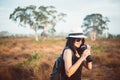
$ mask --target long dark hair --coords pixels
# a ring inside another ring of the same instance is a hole
[[[74,47],[75,40],[78,38],[74,38],[68,37],[67,39],[66,46],[64,47],[68,47],[75,53],[76,53],[76,49],[77,50],[75,46]],[[82,45],[85,43],[85,39],[83,37],[82,42],[81,46]]]
[[[76,52],[76,50],[74,45],[75,39],[76,38],[71,38],[69,37],[67,38],[66,47],[69,47],[75,54]]]

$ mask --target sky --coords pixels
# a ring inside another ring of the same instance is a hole
[[[82,23],[83,23],[83,19],[88,15],[95,13],[99,13],[103,15],[104,17],[108,17],[110,21],[108,24],[109,29],[108,32],[112,34],[120,34],[120,0],[0,0],[0,32],[3,31],[8,31],[10,33],[23,34],[29,34],[33,33],[34,35],[34,31],[28,27],[26,28],[17,25],[19,24],[9,19],[9,15],[14,11],[15,7],[16,9],[19,5],[21,7],[25,7],[31,5],[42,6],[40,5],[48,6],[52,5],[55,6],[55,7],[58,12],[62,12],[68,15],[65,18],[66,22],[61,22],[57,23],[57,24],[55,28],[57,32],[57,33],[66,32],[64,33],[70,32],[73,28],[80,27],[81,27]]]

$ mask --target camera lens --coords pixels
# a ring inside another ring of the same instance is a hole
[[[93,60],[91,55],[90,55],[86,58],[87,62],[92,62]]]

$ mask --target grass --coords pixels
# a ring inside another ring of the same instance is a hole
[[[55,59],[61,54],[63,49],[65,45],[65,39],[60,39],[56,38],[50,39],[50,38],[44,41],[40,41],[36,42],[32,39],[28,39],[28,38],[23,39],[19,38],[20,39],[15,38],[13,39],[0,39],[0,80],[18,80],[19,77],[19,80],[49,80],[50,74],[52,70]],[[119,56],[120,51],[119,49],[120,45],[119,40],[120,42],[120,39],[112,39],[108,40],[104,39],[102,40],[98,40],[94,42],[90,41],[90,40],[85,42],[89,44],[90,44],[92,48],[93,64],[93,69],[90,71],[87,70],[83,68],[83,73],[82,80],[119,80],[120,68],[119,69],[120,64],[119,60],[120,58],[120,54]]]
[[[6,45],[11,41],[6,40],[0,39],[0,45]]]
[[[32,52],[27,60],[20,63],[20,66],[24,67],[28,66],[26,67],[33,67],[31,68],[39,67],[42,59],[46,58],[48,56],[44,53],[34,52],[33,53]]]
[[[52,68],[50,63],[51,63],[49,59],[46,54],[38,52],[33,52],[26,61],[21,62],[18,64],[19,66],[22,70],[26,70],[30,73],[33,73],[32,77],[33,75],[35,79],[36,80],[46,80],[47,79],[48,80],[50,78],[47,76],[51,76],[47,74],[49,74],[51,70],[50,69]]]
[[[103,52],[103,46],[101,45],[93,45],[92,48],[92,53],[97,56],[100,56],[104,54],[102,54]]]

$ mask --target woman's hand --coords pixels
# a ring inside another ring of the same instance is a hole
[[[87,44],[87,49],[91,51],[91,46]]]
[[[87,48],[83,53],[81,57],[84,61],[86,59],[88,55],[91,55],[90,50],[91,52],[91,46],[89,45],[87,45]]]

